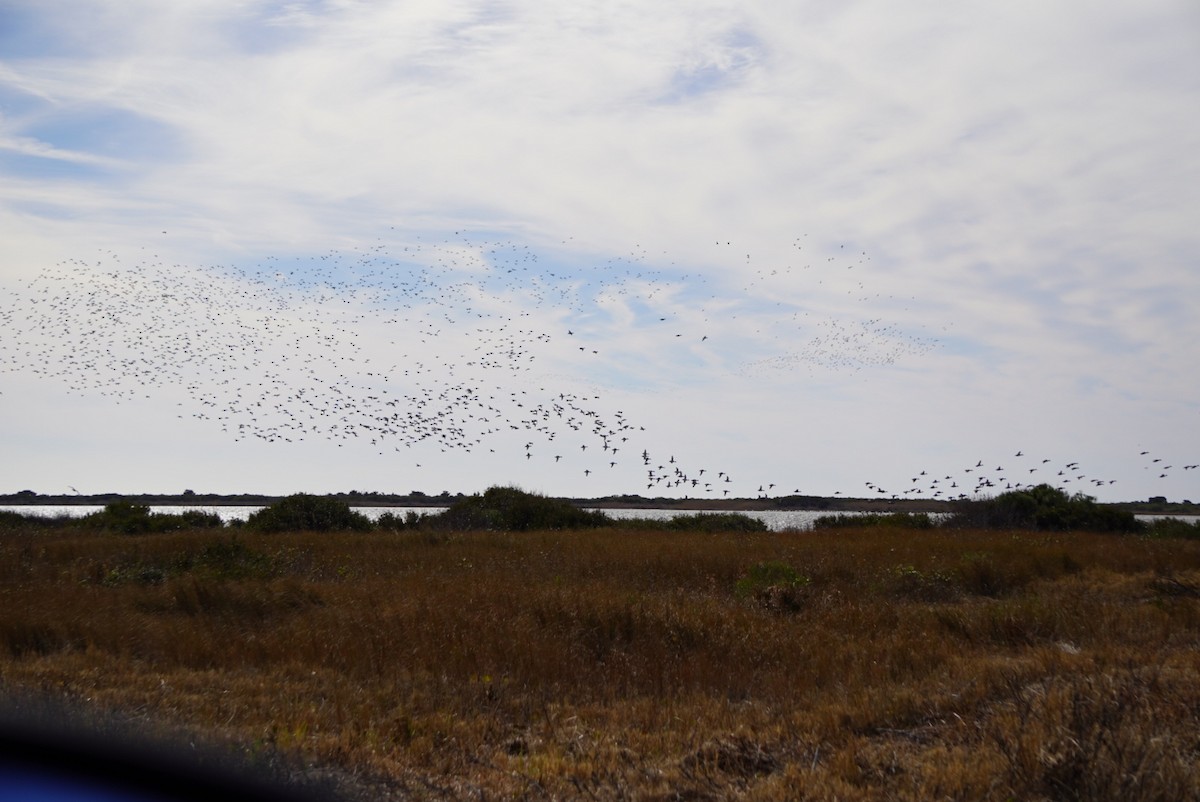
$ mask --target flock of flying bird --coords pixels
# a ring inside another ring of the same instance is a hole
[[[940,500],[958,500],[1024,489],[1044,484],[1069,493],[1082,493],[1116,483],[1116,479],[1092,477],[1075,461],[1057,461],[1050,458],[1031,457],[1019,450],[1004,461],[1009,464],[992,467],[981,459],[974,464],[942,475],[935,475],[924,469],[909,479],[909,485],[901,489],[888,489],[871,482],[864,483],[869,495],[892,499],[912,497]],[[1143,469],[1154,472],[1158,479],[1166,479],[1176,466],[1186,471],[1200,468],[1200,464],[1172,465],[1144,450],[1138,453]]]
[[[631,372],[652,375],[666,365],[726,365],[731,373],[795,368],[798,364],[853,371],[930,351],[937,340],[913,336],[877,317],[864,320],[819,318],[756,285],[796,281],[812,264],[759,269],[744,289],[748,298],[731,302],[701,276],[664,266],[643,249],[597,264],[546,263],[531,247],[456,234],[438,242],[374,247],[295,258],[269,257],[254,268],[170,263],[148,248],[132,260],[111,250],[46,269],[0,311],[0,372],[20,370],[65,384],[70,392],[114,400],[171,398],[180,417],[210,422],[230,437],[282,444],[318,438],[384,453],[414,451],[414,466],[426,448],[449,454],[504,453],[523,464],[542,459],[587,477],[632,466],[645,478],[629,492],[717,497],[795,494],[779,483],[735,481],[728,471],[686,466],[670,452],[650,451],[651,436],[625,412],[608,407],[598,386]],[[898,492],[866,483],[874,496],[953,498],[1017,487],[1054,474],[1062,483],[1092,481],[1072,462],[1055,467],[1043,462],[984,471],[982,462],[958,476],[928,477],[924,471]],[[840,254],[819,264],[820,283],[842,277],[836,291],[867,298],[859,274],[867,256],[839,260]],[[766,359],[745,360],[747,335],[720,326],[740,314],[769,329],[752,336],[782,342],[786,350]],[[604,337],[615,326],[625,335],[619,343]]]

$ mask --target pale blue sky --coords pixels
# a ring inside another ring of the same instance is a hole
[[[0,415],[5,451],[0,490],[66,491],[471,491],[504,482],[556,494],[741,495],[788,492],[856,495],[972,492],[984,461],[994,486],[1049,479],[1109,501],[1159,495],[1200,500],[1200,430],[1199,361],[1200,11],[1192,2],[908,3],[901,15],[889,3],[658,3],[640,7],[542,3],[86,2],[0,2]]]

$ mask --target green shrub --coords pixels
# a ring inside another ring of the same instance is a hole
[[[672,518],[666,524],[666,529],[681,531],[719,532],[766,532],[769,528],[764,522],[751,516],[739,513],[698,513],[687,515],[679,515]]]
[[[275,572],[274,561],[267,555],[252,549],[234,537],[209,543],[198,552],[190,553],[179,559],[173,567],[179,572],[193,571],[214,579],[243,579],[254,578],[261,579],[273,576]]]
[[[612,520],[612,526],[629,529],[669,531],[718,532],[762,532],[769,531],[769,527],[759,519],[740,513],[697,513],[676,515],[668,519],[654,518],[622,518]]]
[[[423,517],[421,526],[461,531],[478,530],[522,531],[544,529],[566,529],[611,526],[612,520],[601,512],[583,510],[564,501],[526,492],[512,487],[492,487],[483,493],[470,496],[455,502],[443,513]]]
[[[101,579],[101,584],[108,587],[114,587],[127,584],[150,585],[159,585],[166,581],[169,572],[162,568],[137,562],[119,565],[108,570]]]
[[[148,506],[125,501],[114,501],[105,506],[103,510],[80,517],[74,521],[79,526],[124,534],[154,533],[189,529],[212,528],[222,528],[224,524],[219,515],[198,510],[186,510],[180,513],[152,513]]]
[[[331,498],[304,494],[294,494],[273,503],[250,515],[246,523],[246,527],[263,532],[302,531],[369,531],[372,527],[371,521],[365,516],[352,510],[346,502]]]
[[[1191,539],[1200,538],[1200,520],[1191,523],[1177,518],[1160,518],[1150,521],[1146,526],[1146,533],[1149,537],[1162,538],[1182,538]]]
[[[884,590],[890,595],[926,602],[939,602],[954,598],[958,592],[953,578],[940,571],[923,572],[913,565],[904,564],[895,566],[888,570],[883,581]]]
[[[224,528],[224,522],[218,514],[199,510],[186,510],[178,514],[171,516],[179,519],[182,528]]]
[[[123,556],[113,565],[101,565],[94,576],[102,585],[112,587],[130,584],[145,585],[160,585],[171,579],[187,575],[206,580],[222,580],[270,579],[280,574],[279,560],[249,547],[234,537],[210,542],[196,549],[169,558],[150,561],[136,554]]]
[[[224,523],[219,515],[198,510],[186,510],[180,513],[149,513],[149,531],[156,532],[162,532],[195,529],[208,529],[224,527]]]
[[[18,531],[36,529],[47,529],[72,525],[77,521],[73,517],[64,515],[54,516],[46,516],[35,513],[26,514],[21,512],[0,510],[0,531]]]
[[[413,510],[409,510],[401,517],[391,512],[382,513],[377,519],[375,523],[376,528],[386,531],[402,531],[408,529],[415,529],[420,523],[423,516]]]
[[[743,577],[735,583],[735,592],[739,597],[751,599],[761,606],[776,611],[794,611],[802,606],[805,590],[812,580],[802,575],[791,566],[781,561],[768,561],[752,565]]]
[[[859,515],[848,515],[842,514],[818,517],[813,523],[813,529],[832,529],[874,527],[887,527],[926,530],[934,528],[936,524],[927,513],[896,512],[898,513],[875,513]]]
[[[125,501],[116,501],[108,504],[100,511],[83,516],[79,520],[80,526],[125,534],[138,534],[152,531],[153,524],[148,506]]]
[[[961,528],[1025,529],[1055,531],[1137,532],[1145,529],[1131,512],[1097,504],[1093,498],[1080,493],[1072,496],[1045,483],[1029,489],[1008,492],[994,498],[960,502],[944,525]]]

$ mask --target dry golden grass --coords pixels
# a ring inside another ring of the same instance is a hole
[[[135,537],[61,532],[6,534],[0,542],[0,680],[7,688],[64,695],[97,709],[125,710],[258,749],[283,749],[385,780],[395,798],[994,800],[1021,799],[1139,800],[1200,798],[1200,543],[1098,535],[872,530],[742,535],[607,530],[579,532],[313,535],[193,532]],[[767,562],[789,565],[807,582],[745,590],[750,567]]]

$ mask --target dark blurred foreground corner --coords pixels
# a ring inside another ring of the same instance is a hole
[[[153,731],[133,720],[109,714],[87,714],[57,701],[10,696],[0,689],[0,802],[182,802],[186,800],[261,800],[265,802],[305,802],[350,799],[339,792],[336,783],[272,752],[253,758],[240,757],[235,749],[200,744],[182,734]]]

